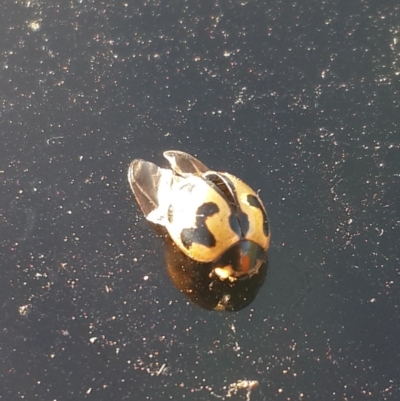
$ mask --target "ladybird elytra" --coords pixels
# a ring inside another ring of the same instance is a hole
[[[233,230],[231,225],[229,219],[233,212],[230,206],[219,192],[210,188],[210,184],[201,177],[192,175],[183,181],[173,185],[171,189],[171,199],[173,199],[173,205],[169,212],[171,222],[168,221],[165,225],[172,239],[177,245],[181,249],[190,257],[200,262],[210,262],[216,259],[227,249],[240,240],[240,233]]]
[[[231,221],[236,219],[240,226],[242,237],[253,241],[258,244],[264,249],[268,248],[270,239],[268,222],[265,209],[256,192],[241,180],[233,175],[228,173],[219,173],[210,171],[203,175],[204,177],[214,182],[221,181],[219,188],[223,188],[227,199],[231,204],[234,209]]]
[[[140,159],[134,160],[129,167],[128,178],[132,190],[147,220],[164,227],[179,250],[196,262],[213,264],[213,273],[221,280],[228,280],[232,282],[240,278],[250,277],[257,274],[265,258],[265,251],[269,248],[270,234],[266,211],[257,193],[237,177],[228,173],[213,171],[191,155],[178,151],[166,151],[163,156],[170,162],[170,168],[161,168],[154,164]]]
[[[224,173],[233,183],[238,199],[241,211],[248,217],[248,229],[244,234],[246,239],[251,240],[260,245],[263,249],[267,249],[269,246],[270,239],[268,222],[265,209],[263,205],[255,191],[238,178],[228,173]]]

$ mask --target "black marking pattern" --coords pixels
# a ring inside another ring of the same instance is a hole
[[[233,213],[231,215],[229,221],[231,227],[233,231],[243,238],[246,238],[246,236],[249,230],[249,219],[247,215],[242,210],[238,209]]]
[[[248,204],[259,209],[262,212],[264,221],[263,228],[265,236],[267,236],[268,237],[270,232],[269,228],[269,224],[267,216],[264,210],[264,209],[260,203],[259,199],[255,196],[250,194],[248,195],[247,196],[247,200]]]
[[[197,243],[209,247],[214,247],[216,244],[216,240],[213,234],[209,230],[206,224],[207,218],[219,212],[218,206],[213,202],[207,202],[200,206],[197,210],[196,215],[196,227],[192,228],[186,228],[182,230],[181,235],[181,240],[183,245],[187,250],[191,247],[193,243]]]

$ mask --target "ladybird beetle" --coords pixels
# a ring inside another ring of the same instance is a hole
[[[171,168],[161,168],[150,162],[139,159],[133,160],[129,166],[128,179],[132,190],[147,220],[165,228],[176,247],[192,260],[202,263],[212,263],[211,275],[223,281],[233,282],[251,277],[258,273],[265,259],[265,253],[269,246],[270,232],[266,211],[257,193],[241,180],[232,174],[211,170],[194,157],[184,152],[170,150],[163,153]]]

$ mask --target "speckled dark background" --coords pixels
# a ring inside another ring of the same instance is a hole
[[[75,400],[246,400],[245,390],[226,398],[229,385],[243,379],[259,381],[250,400],[400,400],[399,240],[400,232],[400,96],[400,7],[389,1],[192,1],[4,0],[0,12],[0,400],[56,401]],[[230,314],[205,311],[188,302],[172,285],[165,270],[161,243],[148,228],[130,192],[126,177],[128,163],[136,156],[162,164],[162,150],[179,149],[191,153],[211,167],[238,175],[259,191],[269,213],[272,230],[269,276],[256,301],[245,310]]]

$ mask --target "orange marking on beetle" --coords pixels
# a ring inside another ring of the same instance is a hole
[[[241,262],[243,272],[248,272],[250,268],[251,260],[249,256],[245,255],[242,258],[242,264]]]

